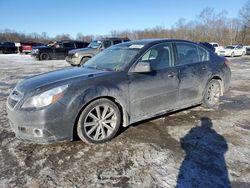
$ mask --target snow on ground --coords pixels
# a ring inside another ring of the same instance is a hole
[[[5,105],[7,97],[10,92],[19,81],[33,75],[69,66],[64,60],[40,61],[33,60],[30,56],[14,54],[10,55],[0,54],[0,187],[132,187],[190,187],[250,187],[250,95],[250,57],[238,58],[232,58],[232,76],[231,89],[223,96],[219,107],[215,110],[206,109],[199,106],[174,113],[149,121],[138,123],[120,132],[118,136],[108,143],[97,145],[88,145],[80,141],[55,143],[48,145],[40,145],[29,143],[16,139],[10,128],[7,118]]]

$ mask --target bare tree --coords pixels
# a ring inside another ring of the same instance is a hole
[[[243,22],[246,26],[246,27],[250,28],[250,0],[248,0],[243,6],[240,11],[239,13],[241,18],[242,18]]]

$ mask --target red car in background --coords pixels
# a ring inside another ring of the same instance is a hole
[[[25,53],[26,54],[31,53],[33,46],[41,46],[45,44],[33,42],[21,42],[20,51],[21,53]]]

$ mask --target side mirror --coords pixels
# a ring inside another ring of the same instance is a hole
[[[146,73],[151,72],[151,67],[149,62],[138,62],[137,64],[131,72],[138,73]]]

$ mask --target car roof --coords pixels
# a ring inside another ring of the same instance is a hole
[[[140,40],[136,40],[123,43],[117,44],[116,46],[124,47],[132,45],[138,45],[149,46],[157,44],[164,42],[185,42],[197,44],[198,43],[195,43],[191,41],[179,39],[142,39]]]
[[[125,37],[104,37],[106,38],[101,38],[92,40],[92,41],[96,41],[109,40],[131,40],[129,38]]]
[[[54,41],[57,43],[70,42],[76,42],[87,43],[85,41],[73,40],[62,40],[58,41]]]

